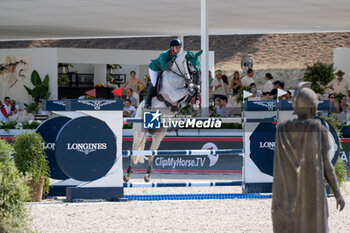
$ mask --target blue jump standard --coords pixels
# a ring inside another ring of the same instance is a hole
[[[124,195],[124,199],[125,198],[129,200],[142,201],[151,201],[170,200],[193,200],[214,199],[268,199],[272,198],[272,195],[249,194],[244,194],[226,193],[221,193],[217,194],[175,194],[153,195]]]

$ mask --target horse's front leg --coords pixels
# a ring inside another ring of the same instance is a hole
[[[149,182],[150,181],[153,169],[153,164],[154,156],[150,156],[148,162],[147,174],[146,174],[144,178],[145,182]]]

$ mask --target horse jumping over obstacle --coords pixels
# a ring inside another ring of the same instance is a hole
[[[161,109],[163,114],[174,115],[174,110],[178,113],[181,109],[190,104],[190,101],[195,97],[196,101],[193,107],[196,111],[199,107],[200,83],[200,62],[198,57],[201,55],[202,51],[195,53],[188,51],[179,54],[171,67],[163,72],[159,81],[160,83],[160,87],[157,96],[152,97],[152,109]],[[166,136],[167,129],[163,127],[159,129],[144,129],[142,124],[133,124],[133,150],[144,150],[148,132],[151,136],[153,140],[149,150],[157,150],[159,147],[162,140]],[[125,183],[129,181],[133,170],[133,166],[140,162],[140,163],[144,163],[144,155],[135,155],[131,157],[131,161],[126,173],[123,178]],[[151,178],[154,156],[149,156],[147,173],[144,178],[145,182],[149,182]],[[135,117],[142,117],[144,109],[145,101],[142,101],[137,110]]]

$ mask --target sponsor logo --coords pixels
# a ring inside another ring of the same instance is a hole
[[[259,142],[259,147],[262,148],[266,148],[272,150],[276,149],[275,148],[275,142]]]
[[[67,143],[67,150],[73,150],[84,153],[86,155],[87,155],[92,152],[99,150],[107,150],[107,143],[72,143]]]
[[[55,150],[55,143],[44,143],[43,146],[44,150]]]
[[[161,126],[161,114],[158,109],[156,112],[144,112],[143,125],[145,130],[146,129],[159,129]]]
[[[179,128],[195,128],[193,127],[200,128],[221,128],[221,124],[222,124],[221,120],[215,118],[201,119],[186,118],[184,119],[176,119],[176,120],[169,118],[165,119],[165,118],[161,119],[161,114],[158,109],[156,112],[144,112],[143,125],[145,130],[146,129],[158,129],[162,126],[164,128],[172,128],[170,127]]]
[[[53,104],[58,104],[56,105],[64,106],[65,108],[66,104],[66,101],[53,101]]]
[[[94,107],[94,110],[100,110],[101,107],[107,105],[112,104],[117,102],[117,100],[78,100],[79,103],[92,106]]]
[[[162,168],[167,167],[171,167],[174,169],[177,167],[203,167],[205,163],[206,159],[207,158],[200,157],[196,157],[192,159],[175,158],[163,157],[156,157],[155,161],[155,165],[157,166],[161,166]]]
[[[209,167],[210,167],[214,166],[217,162],[219,158],[219,154],[214,154],[216,155],[212,154],[214,155],[208,155],[209,160],[210,164],[209,162]],[[218,150],[218,147],[213,143],[209,142],[209,143],[204,144],[202,148],[200,149],[205,150]]]
[[[263,106],[267,108],[267,109],[271,111],[272,110],[276,107],[276,102],[272,101],[254,101],[253,103],[257,105]]]

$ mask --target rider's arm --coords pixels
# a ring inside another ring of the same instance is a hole
[[[170,67],[172,64],[172,62],[168,54],[164,53],[163,52],[160,56],[160,64],[161,68],[163,71],[169,68],[170,68]]]

